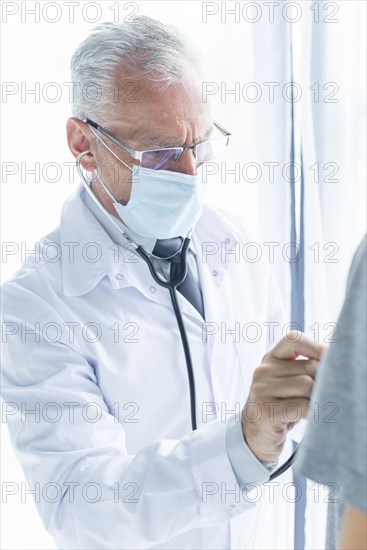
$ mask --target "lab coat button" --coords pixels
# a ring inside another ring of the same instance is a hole
[[[123,280],[124,278],[124,276],[120,273],[119,273],[115,275],[115,278],[119,280]]]
[[[218,274],[219,273],[215,270],[214,271],[213,269],[212,274],[215,278]]]
[[[149,288],[150,292],[155,293],[157,289],[155,288],[157,287],[152,286]]]

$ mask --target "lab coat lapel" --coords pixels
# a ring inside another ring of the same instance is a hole
[[[208,360],[211,367],[213,392],[217,406],[221,409],[221,404],[230,408],[235,401],[239,402],[245,398],[243,379],[237,349],[233,339],[229,336],[224,343],[221,337],[221,328],[223,324],[228,327],[233,326],[234,322],[231,310],[231,302],[233,298],[228,296],[224,285],[226,278],[230,276],[231,257],[228,255],[222,259],[221,254],[214,254],[206,255],[207,245],[212,244],[215,248],[220,250],[221,244],[227,239],[234,239],[233,235],[230,235],[228,229],[220,225],[220,231],[216,232],[218,226],[217,220],[212,219],[209,211],[207,223],[199,225],[196,232],[192,237],[197,255],[197,262],[203,295],[205,311],[205,320],[202,324],[202,337],[208,348]]]

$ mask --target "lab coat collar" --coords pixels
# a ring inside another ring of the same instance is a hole
[[[102,279],[107,276],[113,288],[118,289],[134,286],[150,299],[171,305],[168,293],[165,289],[154,284],[145,262],[128,248],[114,243],[106,231],[85,204],[83,200],[85,191],[81,182],[77,189],[65,202],[62,210],[60,224],[60,234],[62,254],[62,269],[63,291],[66,296],[80,296],[92,291]],[[224,239],[228,242],[231,236],[229,227],[222,227],[225,220],[209,207],[204,206],[203,213],[193,232],[192,239],[196,251],[199,273],[208,268],[214,276],[213,281],[217,288],[221,285],[227,269],[231,261],[231,257],[227,255],[224,261],[219,252],[207,255],[207,250],[215,249],[219,251]],[[191,305],[187,304],[189,314]]]
[[[60,221],[60,244],[62,252],[62,271],[63,291],[66,296],[81,296],[91,291],[104,277],[108,276],[114,288],[121,288],[124,284],[124,279],[115,278],[120,269],[116,267],[120,264],[116,260],[120,257],[119,248],[112,240],[83,201],[85,190],[81,182],[76,191],[67,198],[63,206]]]

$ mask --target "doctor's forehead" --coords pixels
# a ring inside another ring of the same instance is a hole
[[[207,136],[212,126],[212,122],[208,103],[204,103],[202,98],[201,83],[195,76],[191,76],[182,83],[172,84],[166,87],[146,79],[125,78],[118,81],[118,100],[114,106],[114,122],[110,129],[127,140],[134,141],[138,138],[141,142],[141,133],[145,130],[146,141],[151,141],[153,145],[155,140],[164,139],[168,142],[172,141],[173,145],[178,145],[177,139],[182,139],[185,133],[189,134],[189,138],[194,141]]]

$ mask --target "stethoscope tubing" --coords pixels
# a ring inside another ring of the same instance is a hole
[[[177,288],[184,280],[187,274],[187,253],[190,242],[190,238],[186,237],[183,243],[180,255],[180,263],[175,264],[177,273],[171,281],[166,281],[161,278],[156,271],[148,253],[140,246],[136,247],[136,252],[144,259],[154,280],[163,287],[168,289],[170,294],[171,299],[176,319],[184,352],[189,385],[190,403],[191,425],[193,431],[197,429],[196,412],[196,400],[195,381],[191,353],[187,335],[178,302],[177,295]]]
[[[191,353],[187,335],[178,302],[177,295],[177,288],[184,280],[187,274],[187,260],[186,262],[187,253],[190,242],[190,237],[185,237],[180,253],[180,261],[175,270],[179,273],[170,281],[166,281],[159,276],[155,269],[149,253],[140,245],[138,245],[125,235],[123,235],[127,242],[133,246],[135,250],[146,263],[154,281],[161,286],[169,290],[170,295],[175,315],[179,330],[185,357],[189,384],[191,425],[194,432],[197,428],[196,413],[196,398],[195,381]],[[296,456],[299,446],[298,445],[289,459],[274,472],[270,476],[269,481],[273,480],[290,468],[295,461]],[[89,151],[85,151],[77,156],[76,165],[84,185],[95,201],[98,202],[88,187],[86,180],[80,166],[80,158]]]
[[[181,250],[181,264],[182,268],[177,277],[170,281],[163,280],[156,271],[147,251],[143,247],[139,245],[135,250],[142,258],[147,264],[150,272],[155,282],[165,288],[170,289],[177,288],[184,280],[187,274],[187,267],[186,256],[188,248],[190,244],[190,237],[185,237]],[[159,258],[162,259],[168,259],[166,258]]]
[[[136,250],[139,254],[146,262],[153,278],[160,285],[169,290],[170,295],[184,351],[189,384],[190,400],[190,409],[192,430],[195,431],[197,428],[196,413],[196,402],[195,381],[191,353],[187,335],[177,298],[177,287],[182,283],[186,276],[187,270],[186,254],[190,243],[190,239],[186,238],[183,245],[181,253],[181,261],[179,273],[172,281],[165,281],[159,277],[148,254],[140,245]],[[298,446],[286,462],[270,475],[269,481],[272,481],[286,471],[295,462]]]

